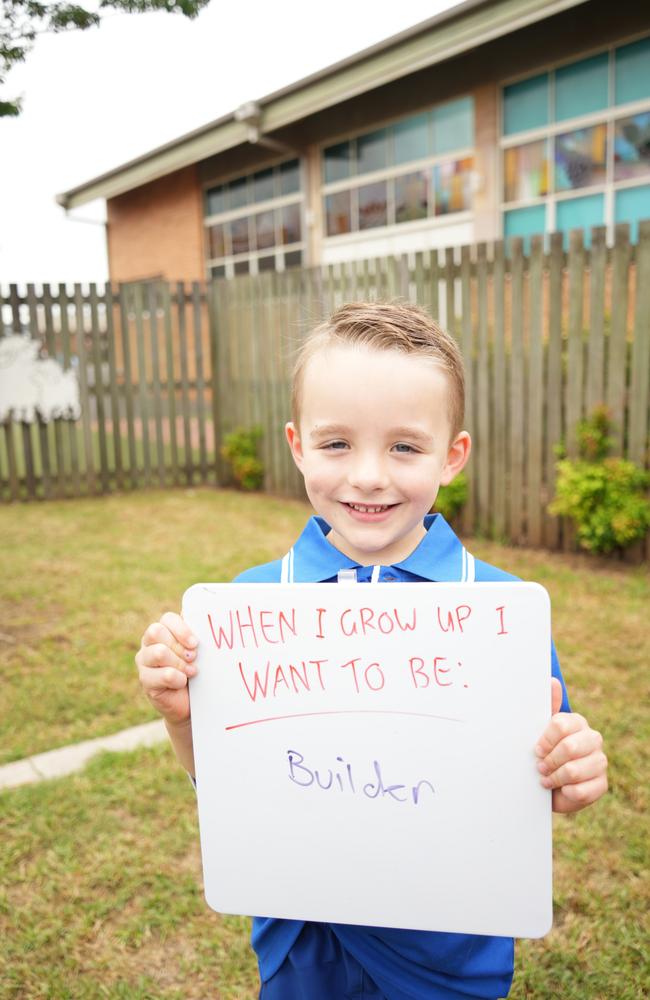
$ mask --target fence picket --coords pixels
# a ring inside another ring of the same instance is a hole
[[[546,485],[545,503],[554,496],[556,475],[555,468],[557,457],[555,450],[562,440],[562,327],[563,271],[564,257],[562,233],[553,233],[550,240],[549,277],[549,322],[545,403],[546,446],[545,453],[545,464],[542,475]],[[545,513],[544,520],[544,541],[549,548],[557,548],[559,541],[559,520],[555,517]]]
[[[163,432],[162,395],[160,379],[159,335],[157,318],[159,289],[156,284],[151,283],[145,288],[146,304],[149,315],[149,324],[151,347],[151,360],[155,437],[159,485],[164,486],[166,481],[165,470],[165,453]]]
[[[139,484],[139,472],[135,439],[135,418],[133,374],[131,362],[131,328],[129,316],[129,290],[127,285],[120,285],[119,290],[120,309],[124,371],[124,389],[127,425],[129,461],[129,484],[131,489],[135,489]]]
[[[488,288],[486,243],[479,243],[477,247],[477,347],[475,390],[476,403],[475,407],[476,421],[478,472],[478,529],[484,532],[492,531],[492,519],[490,463],[491,422],[490,417],[490,370],[488,344]]]
[[[586,394],[587,414],[591,413],[595,407],[604,403],[604,324],[605,302],[606,227],[597,227],[592,230],[590,257],[590,311],[587,364],[587,385]]]
[[[524,505],[523,500],[525,448],[524,449],[525,433],[524,403],[525,397],[524,378],[525,374],[523,346],[524,326],[524,273],[523,242],[520,237],[510,239],[511,265],[511,292],[512,296],[511,315],[510,403],[510,459],[509,536],[516,543],[521,543],[524,537],[523,524]]]
[[[58,300],[60,309],[61,337],[64,370],[68,371],[71,367],[72,363],[71,338],[69,324],[69,301],[65,284],[59,284]],[[70,459],[71,481],[72,496],[79,496],[81,491],[78,448],[77,423],[70,420],[66,422],[68,426],[68,440]]]
[[[542,480],[543,446],[543,409],[544,359],[542,339],[543,292],[543,237],[536,236],[532,237],[529,275],[529,290],[530,294],[528,360],[526,475],[526,510],[527,542],[537,548],[542,542],[542,515],[543,511]]]
[[[612,453],[619,456],[623,454],[625,401],[626,391],[627,332],[629,264],[630,258],[629,224],[616,226],[615,241],[612,258],[612,288],[611,325],[607,366],[606,403],[611,415],[612,423],[610,436],[612,440]]]
[[[38,442],[38,457],[40,461],[34,463],[34,473],[35,479],[39,480],[42,488],[42,495],[44,499],[51,499],[53,494],[51,480],[51,470],[49,446],[46,424],[40,412],[34,415],[35,433],[33,443]],[[43,346],[39,336],[39,326],[34,285],[29,283],[26,288],[26,298],[29,330],[31,338],[38,343],[39,349]],[[38,495],[38,483],[34,482],[34,495]],[[40,468],[40,475],[37,473]],[[30,442],[32,437],[30,432]]]
[[[503,242],[499,241],[494,245],[493,258],[493,307],[494,311],[493,330],[493,372],[492,385],[493,407],[492,469],[493,485],[493,530],[498,540],[506,536],[506,501],[508,484],[507,457],[507,438],[508,432],[507,409],[507,390],[505,344],[505,312],[504,291],[505,279]]]
[[[80,393],[82,412],[82,425],[85,467],[85,476],[88,493],[92,496],[96,491],[95,467],[91,431],[91,418],[92,414],[88,381],[88,360],[86,348],[86,336],[84,316],[84,304],[81,284],[75,283],[74,288],[76,326],[76,339]]]
[[[122,454],[121,421],[119,386],[121,380],[117,368],[117,363],[114,314],[118,306],[114,299],[112,287],[106,283],[104,294],[106,309],[106,330],[110,384],[110,404],[115,474],[117,489],[123,489],[125,484]]]

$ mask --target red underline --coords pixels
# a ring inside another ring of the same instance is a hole
[[[258,719],[232,725],[226,726],[224,730],[228,731],[257,724],[296,718],[300,718],[326,715],[343,714],[381,714],[411,716],[434,719],[453,722],[462,722],[465,720],[456,718],[426,713],[394,711],[388,710],[332,710],[316,712],[298,713]]]

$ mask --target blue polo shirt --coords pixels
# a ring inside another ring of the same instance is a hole
[[[337,924],[331,924],[331,928],[347,951],[358,961],[389,1000],[452,1000],[505,997],[510,989],[514,965],[514,941],[509,938]],[[440,513],[424,518],[426,534],[414,551],[403,561],[389,566],[361,566],[336,549],[326,538],[330,527],[322,518],[312,517],[294,546],[283,559],[248,569],[236,578],[236,582],[314,582],[335,583],[340,579],[355,579],[359,582],[431,582],[514,581],[518,578],[471,556]],[[261,979],[266,982],[281,966],[304,926],[303,921],[256,917],[253,922],[252,943],[258,957]],[[570,711],[566,691],[553,645],[551,651],[551,673],[561,681],[563,690],[562,710]]]

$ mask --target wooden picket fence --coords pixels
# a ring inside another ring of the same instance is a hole
[[[215,281],[208,285],[152,283],[103,288],[10,288],[0,303],[5,332],[28,330],[42,342],[43,353],[77,369],[82,403],[81,420],[28,424],[5,423],[0,434],[0,498],[10,500],[87,495],[157,485],[230,484],[219,446],[229,429],[261,425],[266,490],[278,495],[303,496],[302,484],[285,444],[283,428],[289,412],[289,375],[292,354],[308,330],[344,301],[402,298],[421,303],[457,337],[465,356],[467,379],[467,425],[475,445],[469,469],[469,499],[462,513],[461,527],[513,542],[556,549],[573,547],[571,531],[545,509],[554,492],[556,447],[562,441],[570,458],[577,455],[577,422],[601,403],[610,408],[614,426],[614,452],[647,467],[650,381],[650,222],[641,224],[637,244],[630,244],[628,226],[617,227],[613,245],[607,246],[605,229],[594,229],[587,248],[581,231],[572,232],[567,250],[561,234],[531,240],[529,249],[519,240],[336,265]],[[636,556],[650,553],[650,544],[637,547]]]

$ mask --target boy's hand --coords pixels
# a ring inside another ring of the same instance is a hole
[[[591,728],[580,714],[559,711],[562,698],[562,689],[559,680],[552,678],[552,718],[535,749],[543,786],[552,790],[554,812],[567,813],[577,811],[594,802],[607,791],[607,759],[602,750],[602,736]]]
[[[188,722],[190,717],[188,679],[197,673],[195,662],[197,641],[180,615],[167,611],[159,621],[148,626],[143,635],[140,648],[135,658],[141,684],[149,700],[169,724],[176,725]]]

